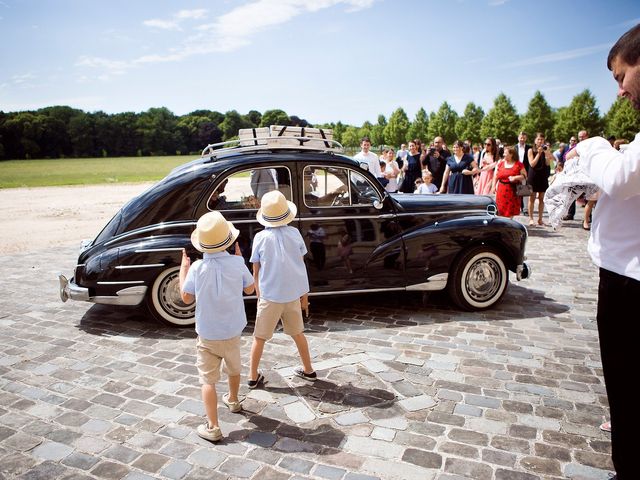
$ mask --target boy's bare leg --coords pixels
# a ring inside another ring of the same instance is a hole
[[[204,403],[206,414],[208,418],[210,427],[218,427],[217,397],[217,393],[214,385],[202,385],[202,398]]]
[[[240,383],[240,375],[228,376],[229,394],[229,402],[238,402],[238,395]]]
[[[305,373],[313,373],[313,368],[311,363],[310,354],[308,343],[305,334],[301,333],[296,335],[292,336],[298,350],[300,358],[304,368]]]
[[[249,380],[256,380],[258,376],[258,369],[261,358],[263,352],[265,341],[264,339],[261,339],[254,336],[250,355]]]

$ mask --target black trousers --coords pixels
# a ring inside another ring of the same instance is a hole
[[[639,317],[640,281],[608,271],[601,268],[598,295],[597,320],[604,379],[610,408],[612,455],[612,460],[619,480],[630,480],[638,478],[638,435],[640,431],[640,410],[638,409],[637,398],[630,390],[638,384],[638,371],[640,367],[639,344],[640,339],[636,334],[640,329]]]

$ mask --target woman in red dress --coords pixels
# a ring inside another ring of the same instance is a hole
[[[516,185],[523,182],[526,177],[526,171],[523,163],[518,160],[518,155],[514,147],[506,147],[504,150],[504,158],[498,162],[493,180],[491,192],[496,194],[496,202],[499,215],[510,218],[520,213],[520,199],[516,194]]]

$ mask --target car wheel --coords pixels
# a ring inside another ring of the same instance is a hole
[[[476,247],[465,253],[457,260],[450,277],[449,288],[449,294],[456,305],[465,310],[485,310],[499,301],[506,291],[508,283],[508,272],[502,259],[495,251],[486,247]]]
[[[154,318],[161,323],[172,326],[182,327],[187,326],[192,326],[195,322],[195,303],[187,305],[181,299],[179,284],[179,273],[180,267],[172,267],[163,271],[156,279],[147,298],[147,305]]]

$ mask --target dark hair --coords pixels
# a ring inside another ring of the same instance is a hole
[[[371,143],[371,141],[369,137],[365,136],[361,138],[361,143],[366,141],[367,142]]]
[[[639,24],[632,28],[619,38],[615,45],[610,50],[607,60],[607,68],[612,71],[612,63],[615,58],[619,56],[627,65],[634,66],[640,57],[640,24]]]
[[[497,157],[499,156],[498,147],[495,138],[491,137],[487,137],[485,141],[486,144],[487,139],[491,145],[490,148],[490,152],[493,157],[494,161],[497,161]]]

